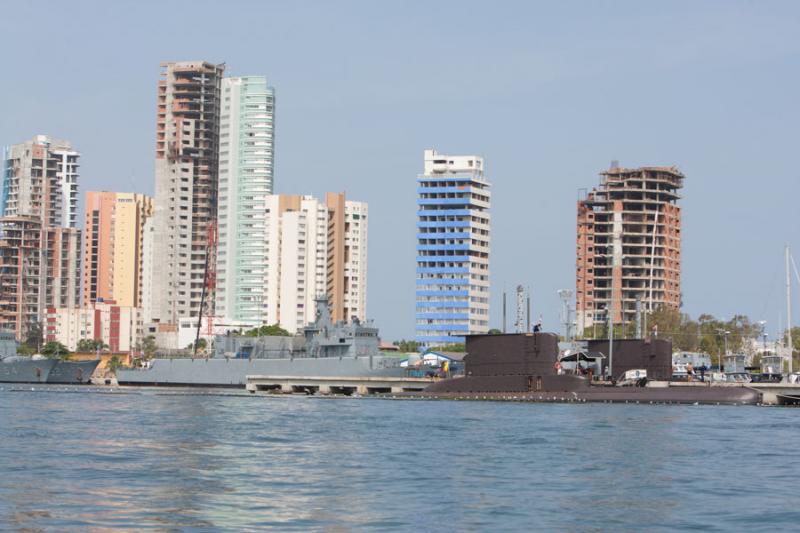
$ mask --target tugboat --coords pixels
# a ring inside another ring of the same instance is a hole
[[[672,382],[671,342],[663,339],[637,339],[613,340],[611,346],[608,340],[588,341],[588,357],[573,357],[577,363],[572,371],[566,371],[559,355],[557,335],[552,333],[525,333],[496,335],[471,335],[466,337],[465,376],[434,383],[419,393],[406,393],[402,396],[420,396],[425,398],[507,400],[546,402],[596,402],[718,404],[758,404],[762,398],[760,392],[739,384],[714,384],[710,382]],[[590,361],[599,367],[600,376],[582,370],[581,359]]]

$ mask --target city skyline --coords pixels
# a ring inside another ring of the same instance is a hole
[[[1,144],[12,144],[42,132],[69,140],[82,152],[81,190],[111,190],[152,194],[153,87],[161,60],[225,60],[232,75],[265,74],[282,98],[276,174],[276,192],[306,194],[342,189],[371,206],[371,276],[369,312],[388,339],[413,335],[413,235],[414,176],[419,173],[419,152],[432,145],[447,153],[477,153],[486,158],[488,175],[494,178],[491,326],[500,326],[499,301],[504,285],[509,291],[519,283],[532,288],[533,316],[544,315],[546,329],[558,328],[558,288],[574,287],[574,207],[578,189],[590,186],[613,158],[626,167],[675,164],[690,178],[683,203],[683,311],[695,315],[706,311],[725,318],[739,312],[767,322],[771,333],[780,325],[780,268],[784,242],[799,250],[797,218],[791,212],[799,186],[791,155],[798,112],[793,96],[798,76],[790,67],[797,51],[795,6],[778,3],[767,13],[742,2],[723,12],[702,5],[676,4],[646,14],[633,3],[604,7],[515,6],[520,18],[548,22],[534,31],[498,13],[482,13],[474,43],[446,44],[454,30],[434,23],[446,8],[438,5],[421,22],[396,5],[357,35],[389,34],[372,53],[349,54],[359,39],[327,29],[318,20],[335,20],[344,28],[354,28],[377,13],[367,8],[338,14],[317,4],[323,15],[292,35],[277,28],[270,35],[280,53],[252,55],[244,38],[185,45],[174,35],[157,37],[133,50],[112,44],[107,50],[95,50],[77,36],[70,54],[81,53],[86,66],[71,70],[55,67],[64,83],[55,89],[14,57],[9,59],[24,81],[2,89],[7,101],[16,101],[0,130]],[[432,57],[449,59],[444,63],[421,61],[423,46],[413,42],[406,51],[392,43],[411,27],[425,37],[444,30],[442,38],[424,39]],[[311,7],[275,7],[275,19],[287,26],[306,18]],[[12,39],[32,15],[27,6],[14,6],[7,14]],[[655,30],[624,37],[603,27],[613,23],[635,28],[644,20]],[[99,64],[108,72],[100,86],[72,82]],[[118,120],[107,122],[105,111],[122,93],[127,104]],[[48,47],[63,31],[45,17],[47,31],[35,47]],[[468,83],[458,83],[458,73],[480,66],[481,75]],[[302,40],[316,32],[331,42],[326,50]],[[478,19],[466,9],[453,15],[462,27]],[[131,11],[126,17],[141,28],[153,23]],[[566,30],[584,33],[576,43],[558,36]],[[644,86],[626,78],[630,71],[652,81]],[[98,19],[85,4],[76,15]],[[391,60],[392,70],[377,60],[381,53]],[[770,97],[754,99],[757,87]],[[303,63],[317,65],[318,69],[297,69]],[[636,50],[627,44],[636,37]]]
[[[0,20],[0,45],[6,50],[0,96],[0,437],[0,530],[334,531],[789,530],[798,521],[786,468],[799,456],[793,433],[800,400],[800,166],[796,162],[800,117],[800,0],[703,0],[502,0],[389,1],[359,0],[82,0],[4,3]],[[736,452],[737,468],[699,469],[707,451]]]

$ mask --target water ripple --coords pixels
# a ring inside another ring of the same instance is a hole
[[[0,390],[0,528],[19,531],[257,531],[267,529],[286,531],[428,531],[543,530],[558,531],[791,530],[800,520],[794,465],[800,457],[797,447],[796,410],[694,406],[516,404],[436,401],[395,402],[366,399],[329,400],[299,397],[254,397],[241,394],[124,389],[122,395],[102,389],[39,388],[32,391]]]

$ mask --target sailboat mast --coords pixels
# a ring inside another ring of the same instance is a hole
[[[791,289],[790,266],[790,250],[787,243],[785,250],[786,287],[787,319],[787,341],[789,349],[789,361],[788,370],[790,374],[793,372],[793,345],[791,327],[792,329],[791,314]]]

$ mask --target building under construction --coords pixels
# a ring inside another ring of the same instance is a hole
[[[56,307],[69,309],[78,307],[80,286],[79,277],[80,231],[74,228],[52,227],[43,226],[40,218],[31,216],[11,216],[0,218],[0,330],[13,331],[17,340],[24,340],[37,330],[41,336],[42,324],[47,308]]]
[[[675,167],[660,167],[622,168],[614,162],[610,169],[601,173],[601,183],[577,203],[576,315],[578,335],[613,318],[613,324],[627,323],[636,320],[637,300],[645,312],[664,306],[678,309],[681,304],[681,217],[678,192],[683,186],[684,175]]]
[[[5,147],[2,161],[3,169],[0,186],[0,217],[24,215],[35,216],[41,219],[47,226],[76,228],[77,222],[79,153],[74,149],[69,141],[57,140],[45,135],[37,135],[31,140]]]
[[[146,236],[153,241],[146,246],[152,252],[153,275],[146,278],[153,282],[149,288],[149,309],[145,309],[146,320],[175,325],[180,318],[196,317],[201,311],[201,302],[205,300],[210,315],[213,308],[213,296],[205,294],[213,283],[216,229],[220,120],[220,92],[224,66],[201,61],[162,63],[162,77],[158,84],[154,210],[153,233]]]
[[[79,276],[81,231],[76,228],[78,184],[79,154],[68,141],[58,141],[46,135],[38,135],[31,140],[6,147],[3,153],[0,189],[0,330],[12,330],[19,341],[31,337],[40,337],[47,307],[73,308],[78,306],[80,285]]]

